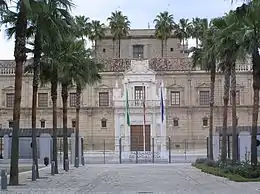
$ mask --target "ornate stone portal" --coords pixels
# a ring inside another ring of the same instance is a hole
[[[115,87],[113,90],[113,97],[115,112],[114,116],[115,122],[115,133],[116,141],[115,139],[116,151],[119,151],[119,140],[121,137],[121,143],[122,159],[132,159],[134,154],[138,154],[138,158],[144,159],[151,158],[153,152],[155,158],[167,158],[166,149],[166,126],[165,121],[166,116],[164,110],[164,118],[162,123],[161,104],[161,88],[162,86],[163,101],[165,106],[166,89],[163,86],[162,81],[157,81],[155,77],[155,72],[149,68],[149,60],[132,60],[130,69],[124,73],[123,85],[123,89],[119,88],[117,81]],[[128,91],[128,98],[130,121],[130,126],[127,125],[126,108],[126,91]],[[134,141],[135,136],[134,135],[133,128],[139,126],[139,130],[134,130],[140,135],[136,138],[139,138],[138,142]],[[150,127],[143,132],[144,124]],[[136,91],[138,87],[143,89],[143,91]],[[145,100],[145,109],[143,103],[143,95]]]

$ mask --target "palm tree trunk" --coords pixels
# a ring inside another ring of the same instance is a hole
[[[81,88],[78,84],[77,86],[76,91],[76,132],[75,136],[76,134],[75,149],[76,149],[75,152],[75,160],[77,156],[79,159],[79,121],[80,105],[81,92]]]
[[[13,114],[13,118],[14,126],[12,134],[11,160],[10,173],[10,177],[9,184],[12,185],[18,185],[19,183],[18,171],[19,149],[19,139],[20,117],[21,98],[22,86],[23,64],[26,60],[26,39],[27,19],[26,12],[24,3],[20,0],[20,4],[18,16],[16,26],[15,45],[14,54],[16,63],[15,72],[15,88]]]
[[[183,38],[182,43],[183,50],[182,53],[184,54],[185,53],[184,49],[185,45],[185,38]]]
[[[120,54],[121,50],[121,39],[119,37],[118,42],[118,58],[122,57],[121,56],[121,52]]]
[[[167,59],[167,54],[168,50],[167,45],[167,39],[165,39],[165,51],[164,49],[165,53],[166,54],[164,54]]]
[[[51,95],[52,99],[53,119],[53,160],[55,163],[55,174],[58,174],[58,167],[57,150],[57,87],[58,83],[57,78],[57,69],[58,68],[54,67],[53,73],[51,81]]]
[[[221,160],[222,162],[226,162],[227,156],[227,146],[226,142],[227,138],[227,129],[228,111],[229,94],[230,86],[230,67],[227,66],[225,69],[224,75],[225,77],[224,92],[223,101],[224,99],[223,116],[223,120],[222,137],[222,145],[221,156]]]
[[[95,60],[97,57],[97,40],[95,40],[95,46],[94,44],[95,50],[94,54],[95,52]]]
[[[163,59],[164,55],[164,50],[163,52],[164,47],[163,38],[161,41],[161,56]]]
[[[210,110],[209,127],[209,159],[211,160],[215,159],[213,157],[213,122],[214,106],[214,97],[215,91],[214,93],[215,80],[216,68],[216,64],[214,63],[212,63],[211,68],[211,75],[210,73],[211,79],[210,88],[211,92],[210,101]]]
[[[65,160],[68,159],[68,136],[67,123],[67,119],[68,105],[67,100],[68,102],[68,84],[62,84],[62,94],[63,110],[63,149],[64,153],[63,162],[63,166],[64,170],[66,169],[65,166]]]
[[[36,178],[39,179],[38,161],[37,150],[37,146],[36,127],[37,107],[37,97],[39,81],[40,67],[40,61],[42,49],[41,46],[40,30],[38,27],[35,35],[34,46],[34,54],[33,73],[33,85],[32,104],[32,141],[33,159],[34,163],[36,166]]]
[[[235,61],[231,66],[231,88],[232,106],[232,161],[234,165],[236,163],[238,158],[237,155],[238,155],[237,153],[238,149],[237,144],[237,123],[236,106],[236,66]]]
[[[252,123],[251,142],[251,164],[253,167],[257,166],[257,145],[256,147],[257,129],[258,116],[259,106],[259,98],[260,80],[260,76],[259,78],[260,72],[260,58],[258,50],[258,48],[257,47],[254,51],[253,55],[252,53],[253,72],[253,85],[254,95],[253,102],[252,119]]]
[[[198,40],[200,39],[196,38],[196,48],[198,48]]]
[[[113,48],[113,58],[115,58],[115,38],[113,38],[113,46],[112,44]]]

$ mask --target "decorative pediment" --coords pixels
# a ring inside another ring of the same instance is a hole
[[[96,86],[95,89],[112,89],[112,87],[105,84],[103,84]]]
[[[39,87],[39,91],[45,91],[43,90],[47,91],[50,91],[51,89],[51,87],[47,85],[41,85],[43,86]]]
[[[197,85],[196,88],[209,88],[210,87],[210,83],[201,83]]]
[[[2,89],[4,91],[10,91],[14,90],[14,86],[9,86]]]
[[[170,89],[171,88],[184,88],[184,86],[174,83],[175,84],[172,84],[166,87]]]
[[[128,74],[155,74],[155,72],[149,68],[149,61],[147,60],[131,60],[131,65],[130,69],[125,73]]]

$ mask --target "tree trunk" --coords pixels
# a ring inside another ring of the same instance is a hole
[[[167,39],[165,39],[165,51],[164,49],[165,53],[164,54],[167,59],[168,48],[166,47],[168,47],[167,44]]]
[[[185,38],[183,38],[182,43],[183,50],[182,52],[184,55],[185,52],[185,48],[184,50],[185,46]]]
[[[161,56],[163,59],[164,55],[164,50],[163,52],[164,47],[163,38],[161,41]]]
[[[238,155],[237,153],[238,149],[237,144],[237,123],[236,106],[236,66],[235,62],[231,64],[231,88],[232,106],[232,163],[234,164],[236,163],[238,158],[237,155]]]
[[[57,78],[57,68],[55,67],[54,66],[53,73],[51,81],[51,95],[52,99],[53,119],[53,160],[55,163],[55,174],[58,174],[58,165],[57,148],[57,87],[58,83]]]
[[[256,48],[253,53],[252,55],[253,73],[253,84],[254,96],[253,101],[252,120],[252,124],[251,143],[251,164],[253,167],[257,166],[257,148],[256,144],[257,136],[257,124],[258,120],[259,104],[259,98],[260,80],[260,58],[258,50],[258,48]]]
[[[62,95],[63,111],[63,150],[64,154],[63,161],[63,167],[65,171],[65,160],[68,159],[68,135],[67,122],[68,102],[67,104],[68,98],[68,84],[62,84]]]
[[[118,42],[118,58],[122,57],[121,56],[121,39],[119,37]]]
[[[95,53],[94,51],[95,55],[95,60],[97,57],[97,40],[95,40],[95,46],[94,44],[95,49],[94,47],[95,51]]]
[[[115,58],[115,38],[113,38],[113,46],[112,44],[113,50],[113,58]]]
[[[42,49],[41,46],[41,39],[40,30],[38,27],[35,35],[34,46],[34,53],[33,72],[33,85],[32,104],[32,148],[33,154],[32,152],[33,157],[33,161],[36,166],[36,178],[39,179],[38,161],[37,148],[36,126],[37,110],[37,99],[38,89],[40,77],[40,62]]]
[[[227,66],[225,69],[224,75],[225,77],[224,90],[224,94],[223,98],[224,102],[223,113],[223,120],[222,137],[222,143],[221,156],[221,160],[222,162],[226,162],[227,156],[227,146],[226,142],[227,138],[227,129],[228,111],[229,94],[230,86],[230,67]]]
[[[216,65],[217,64],[213,63],[211,65],[210,79],[211,77],[210,90],[211,90],[210,97],[210,110],[209,127],[209,159],[211,160],[215,159],[213,157],[213,122],[214,106],[214,97],[215,91],[214,93],[215,79],[216,69]]]
[[[12,134],[11,160],[10,171],[10,177],[9,184],[12,185],[18,185],[19,183],[18,165],[19,155],[19,137],[20,131],[19,133],[20,123],[20,112],[21,100],[22,84],[23,68],[23,64],[26,60],[26,39],[27,19],[25,7],[25,6],[21,0],[20,0],[20,4],[18,16],[16,25],[15,44],[14,54],[16,63],[15,70],[15,92],[14,97],[13,118],[14,126]]]
[[[200,39],[196,38],[196,48],[198,48],[198,40]]]
[[[75,160],[77,156],[79,159],[79,121],[80,105],[81,92],[81,88],[78,84],[77,86],[76,91],[76,130],[75,139],[76,137],[75,145],[76,143],[75,148]]]

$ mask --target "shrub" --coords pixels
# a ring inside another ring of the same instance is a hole
[[[205,158],[198,158],[197,160],[196,158],[195,164],[203,164],[209,159]]]

